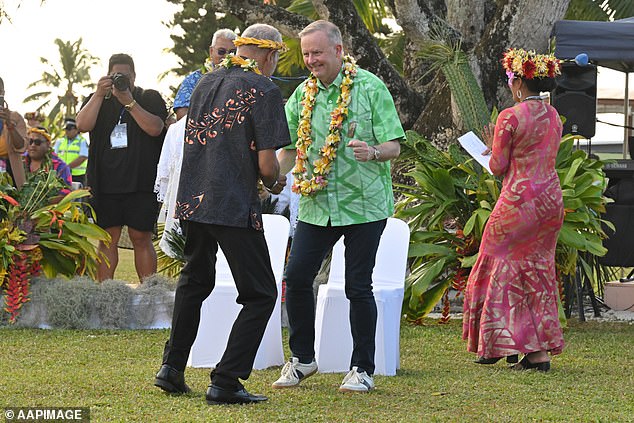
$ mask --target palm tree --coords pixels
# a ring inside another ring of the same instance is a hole
[[[610,0],[606,1],[582,0],[572,0],[566,14],[565,19],[576,20],[588,20],[605,21],[624,18],[634,16],[634,3],[630,0]]]
[[[99,60],[82,47],[82,37],[77,40],[73,42],[57,39],[53,40],[59,49],[59,57],[61,68],[44,57],[40,57],[40,61],[49,68],[42,75],[41,79],[32,83],[28,87],[44,86],[50,88],[25,97],[24,102],[43,100],[45,101],[37,107],[38,112],[54,103],[48,115],[50,121],[55,121],[57,117],[75,116],[78,102],[78,98],[74,95],[74,89],[76,85],[87,88],[94,88],[95,84],[91,80],[89,72],[92,66],[98,64]],[[56,91],[62,95],[56,95]]]

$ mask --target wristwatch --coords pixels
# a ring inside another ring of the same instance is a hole
[[[124,105],[125,110],[129,111],[137,104],[136,100],[133,99],[132,102],[126,105]]]
[[[268,186],[263,183],[263,185],[267,191],[271,192],[278,184],[278,182],[276,179],[275,182],[270,186]]]
[[[373,160],[378,161],[380,158],[381,153],[380,152],[376,147],[372,146],[373,150]]]

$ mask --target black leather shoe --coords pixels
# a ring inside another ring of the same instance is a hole
[[[154,385],[169,393],[189,393],[191,390],[185,382],[184,373],[183,371],[179,371],[172,367],[164,363],[161,367],[155,378]]]
[[[234,404],[245,404],[262,402],[268,400],[268,398],[262,395],[252,395],[243,388],[236,391],[223,388],[210,384],[206,393],[206,400],[209,405]]]
[[[533,363],[528,360],[527,356],[524,356],[520,362],[511,367],[511,369],[516,370],[522,370],[535,369],[539,371],[546,372],[550,371],[550,361],[543,362],[537,363]]]
[[[494,364],[504,357],[501,357],[485,358],[481,356],[476,360],[474,360],[475,363],[480,364]],[[506,362],[510,364],[513,364],[518,362],[519,358],[517,354],[514,355],[506,356]]]

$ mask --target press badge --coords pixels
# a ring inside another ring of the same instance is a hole
[[[127,148],[128,144],[127,139],[127,123],[122,123],[121,121],[123,114],[124,110],[122,110],[117,124],[114,128],[110,136],[111,148],[112,149]]]

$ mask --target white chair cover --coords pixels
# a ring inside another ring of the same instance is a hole
[[[213,368],[219,362],[226,347],[230,332],[234,322],[242,306],[236,303],[238,293],[228,263],[220,248],[217,255],[216,272],[216,283],[213,292],[202,304],[200,323],[196,338],[191,350],[187,366]],[[263,219],[264,233],[269,251],[273,273],[275,277],[278,293],[277,301],[256,356],[253,369],[263,369],[284,364],[284,359],[281,329],[281,298],[282,282],[290,223],[284,216],[264,214]]]
[[[395,218],[389,218],[378,247],[373,275],[373,291],[377,307],[376,348],[375,357],[375,374],[392,376],[396,374],[396,369],[400,368],[399,341],[401,313],[409,243],[409,226],[404,222]],[[315,345],[316,359],[320,372],[349,372],[352,349],[352,339],[349,321],[349,302],[344,292],[345,280],[345,247],[342,238],[334,245],[328,283],[319,287],[317,302],[315,327],[316,331]]]

